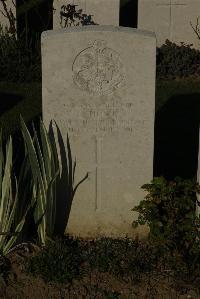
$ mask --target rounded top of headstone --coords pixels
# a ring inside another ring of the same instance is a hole
[[[156,39],[156,36],[154,32],[146,30],[142,30],[134,28],[120,26],[104,25],[87,25],[89,26],[84,26],[78,27],[80,26],[64,28],[60,29],[43,31],[41,35],[41,38],[48,38],[49,36],[56,35],[65,34],[75,32],[95,31],[102,31],[121,32],[131,34],[143,35],[144,36],[154,38]]]

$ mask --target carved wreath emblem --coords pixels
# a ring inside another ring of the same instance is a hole
[[[78,54],[75,59],[72,66],[73,76],[74,83],[82,90],[84,90],[91,94],[102,95],[112,93],[115,89],[119,88],[124,78],[123,73],[123,67],[118,53],[114,50],[110,48],[106,47],[106,42],[101,40],[95,40],[92,46],[85,49]]]

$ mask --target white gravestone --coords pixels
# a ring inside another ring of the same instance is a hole
[[[104,26],[86,26],[43,32],[41,37],[42,51],[42,79],[43,117],[44,123],[48,127],[51,119],[55,119],[60,129],[65,142],[68,131],[73,154],[77,160],[77,169],[76,178],[78,182],[89,171],[89,177],[79,188],[74,198],[66,232],[78,236],[85,237],[108,236],[113,237],[134,236],[136,232],[131,225],[137,214],[130,210],[144,198],[144,192],[140,187],[153,179],[154,124],[155,102],[156,41],[154,33],[124,27]]]
[[[198,15],[200,17],[200,0],[140,0],[138,3],[138,28],[141,29],[150,30],[156,33],[157,45],[160,46],[165,43],[166,38],[167,39],[178,44],[182,42],[189,44],[193,44],[193,47],[199,48],[200,42],[191,25],[190,22],[192,23],[193,27],[196,27]]]
[[[10,23],[8,18],[8,14],[11,18],[13,18],[15,19],[14,24],[16,29],[16,1],[14,0],[10,0],[4,1],[4,2],[0,0],[0,24],[2,25],[4,32],[6,27],[9,29],[10,27]],[[9,35],[11,35],[10,32]]]
[[[65,23],[64,21],[65,17],[61,22],[60,13],[60,12],[67,13],[67,10],[63,8],[61,9],[63,5],[67,6],[69,4],[74,5],[72,4],[77,5],[75,9],[77,11],[81,9],[82,9],[82,14],[92,15],[92,20],[96,23],[100,25],[114,25],[119,26],[120,0],[70,0],[66,1],[62,0],[54,0],[53,5],[54,10],[53,19],[53,29],[60,29],[65,27]],[[70,26],[74,26],[74,24],[69,21],[67,25]],[[76,20],[75,25],[78,24]]]

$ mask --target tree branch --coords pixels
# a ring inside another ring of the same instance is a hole
[[[12,1],[12,3],[16,9],[16,5],[13,0]]]
[[[7,17],[3,12],[1,9],[0,11],[4,17]]]
[[[15,22],[16,19],[13,14],[11,8],[9,12],[7,6],[5,2],[7,0],[0,0],[2,3],[4,11],[6,15],[4,15],[5,14],[1,11],[2,12],[5,18],[6,17],[8,19],[10,26],[9,31],[8,29],[8,33],[10,33],[14,35],[15,35],[16,31]]]
[[[196,28],[193,27],[192,22],[190,22],[190,24],[196,34],[199,40],[200,38],[200,34],[199,21],[199,17],[197,17],[197,21]]]

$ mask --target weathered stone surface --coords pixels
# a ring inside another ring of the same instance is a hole
[[[76,182],[82,179],[88,171],[90,176],[79,188],[74,198],[66,232],[84,237],[107,236],[122,237],[126,235],[134,236],[136,231],[130,226],[137,215],[130,210],[143,199],[145,194],[140,188],[144,184],[150,181],[153,177],[154,120],[155,102],[156,41],[154,33],[129,28],[109,26],[85,26],[80,28],[65,29],[42,32],[42,79],[43,117],[44,123],[48,127],[51,119],[55,119],[60,129],[65,142],[68,131],[73,155],[77,158]]]
[[[192,43],[195,48],[200,48],[200,42],[191,26],[190,21],[194,27],[196,27],[198,15],[200,17],[200,0],[140,0],[138,3],[138,28],[152,31],[156,33],[157,43],[158,46],[161,46],[165,41],[167,39],[176,43],[184,42],[188,44]]]
[[[73,4],[77,5],[76,10],[82,9],[84,14],[91,15],[94,22],[100,25],[114,25],[118,26],[119,24],[120,1],[118,0],[84,0],[75,0],[77,1],[70,0],[66,2],[67,1],[61,0],[54,0],[53,6],[55,10],[54,12],[53,23],[53,29],[57,29],[64,28],[65,24],[64,19],[60,25],[60,21],[61,23],[60,15],[60,11],[65,11],[61,10],[62,5]],[[75,26],[72,22],[71,26]],[[70,26],[70,21],[67,25]]]

